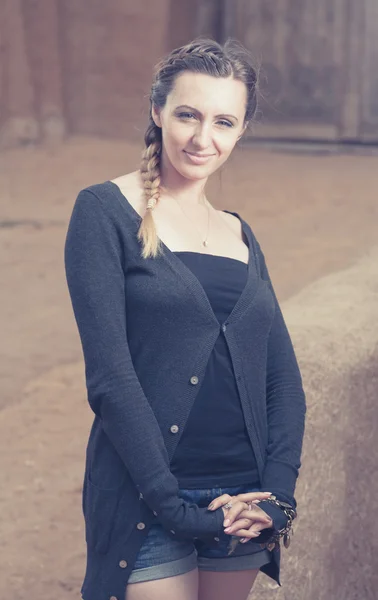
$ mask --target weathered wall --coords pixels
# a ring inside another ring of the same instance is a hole
[[[378,576],[374,558],[377,552],[378,526],[375,517],[378,506],[378,486],[375,436],[378,429],[377,394],[378,382],[378,333],[375,325],[378,319],[377,297],[378,289],[378,246],[351,268],[329,275],[311,284],[284,305],[283,311],[296,348],[307,394],[308,413],[301,475],[298,482],[297,493],[299,515],[290,551],[283,550],[283,587],[272,592],[272,586],[266,578],[260,578],[252,597],[261,600],[329,600],[335,598],[346,600],[377,600]]]
[[[67,132],[133,139],[140,139],[145,127],[153,65],[166,52],[200,34],[210,35],[218,39],[230,36],[240,39],[262,64],[260,125],[252,134],[257,137],[378,142],[378,105],[374,72],[378,48],[377,38],[378,12],[375,0],[363,0],[360,6],[348,0],[289,2],[257,0],[106,0],[0,0],[0,145],[7,146],[37,141],[41,138],[59,139]]]
[[[74,0],[67,0],[62,18],[65,23],[63,38],[63,44],[66,49],[65,58],[67,112],[70,129],[77,132],[116,136],[134,137],[143,122],[148,106],[147,97],[149,92],[152,70],[155,61],[165,52],[165,41],[169,4],[169,0],[140,0],[136,2],[126,2],[122,0],[112,0],[108,2],[92,1],[88,11],[88,2],[78,3]]]
[[[120,137],[140,137],[139,128],[143,129],[148,108],[148,97],[153,65],[169,46],[168,24],[172,27],[169,0],[140,0],[136,2],[120,0],[109,0],[105,3],[98,0],[67,1],[49,0],[0,0],[0,79],[0,111],[1,143],[6,146],[31,142],[46,136],[61,137],[65,131]],[[186,35],[181,27],[181,40]]]

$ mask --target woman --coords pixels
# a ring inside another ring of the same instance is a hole
[[[230,600],[245,600],[260,569],[279,582],[280,539],[285,535],[285,546],[296,506],[294,490],[299,468],[305,417],[305,400],[296,357],[265,264],[263,253],[249,225],[237,213],[213,209],[205,194],[206,179],[225,162],[256,112],[256,74],[239,45],[229,42],[223,47],[210,40],[197,40],[174,51],[157,66],[152,88],[150,120],[145,137],[146,146],[140,170],[82,190],[76,201],[68,229],[65,250],[67,280],[84,353],[88,399],[95,416],[88,443],[83,498],[87,547],[87,569],[82,591],[84,600]]]

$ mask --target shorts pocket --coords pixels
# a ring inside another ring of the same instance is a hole
[[[87,478],[84,485],[83,502],[85,525],[86,540],[88,548],[104,554],[108,551],[110,541],[113,529],[118,506],[123,492],[123,486],[115,489],[106,489],[97,487]]]

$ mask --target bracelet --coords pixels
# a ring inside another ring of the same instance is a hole
[[[273,535],[267,541],[264,545],[270,551],[276,548],[276,546],[278,550],[280,540],[282,537],[285,548],[288,548],[290,544],[290,538],[291,534],[294,534],[292,527],[293,520],[297,517],[297,513],[295,509],[289,504],[285,502],[279,501],[273,494],[262,502],[269,502],[269,503],[279,507],[284,513],[287,518],[287,523],[285,527],[280,530],[275,531]]]

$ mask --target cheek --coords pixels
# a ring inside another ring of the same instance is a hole
[[[237,135],[232,135],[231,133],[228,135],[218,136],[214,137],[214,144],[220,156],[224,160],[226,160],[233,150],[236,144],[237,140]]]
[[[187,143],[191,136],[190,128],[174,125],[176,126],[167,127],[163,134],[164,142],[168,148],[172,151],[178,151],[186,147]]]

